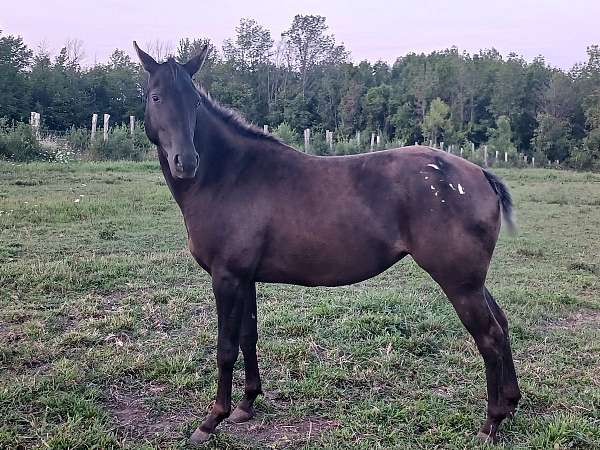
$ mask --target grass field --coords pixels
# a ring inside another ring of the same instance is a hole
[[[0,165],[0,448],[185,448],[186,439],[209,409],[216,387],[216,318],[209,280],[186,250],[185,227],[155,162]],[[475,347],[437,285],[408,258],[380,276],[357,285],[336,289],[259,285],[259,357],[265,394],[258,402],[258,417],[247,425],[224,425],[206,447],[210,448],[469,448],[481,446],[473,438],[485,415],[484,367]],[[498,170],[512,188],[520,232],[514,237],[502,233],[487,284],[509,317],[516,364],[524,397],[516,417],[502,427],[500,448],[600,448],[600,174],[536,170]],[[234,385],[237,400],[242,390],[243,371],[237,370]]]

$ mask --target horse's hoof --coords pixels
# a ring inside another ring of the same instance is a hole
[[[254,410],[246,411],[238,407],[237,407],[229,417],[228,421],[233,423],[238,424],[246,422],[252,419],[255,415]]]
[[[193,446],[200,445],[206,442],[210,439],[211,435],[211,434],[204,431],[199,428],[197,428],[192,435],[189,440],[189,444]]]
[[[495,444],[497,440],[497,438],[495,435],[491,435],[481,431],[477,434],[477,438],[484,443]]]

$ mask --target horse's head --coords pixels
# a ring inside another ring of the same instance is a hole
[[[151,142],[158,146],[168,161],[171,174],[174,178],[180,179],[193,178],[197,170],[199,157],[194,145],[194,136],[197,110],[201,99],[199,94],[193,84],[192,77],[201,67],[205,61],[209,46],[204,47],[198,54],[185,64],[180,64],[171,58],[166,63],[159,64],[149,55],[140,49],[134,40],[134,46],[144,69],[148,72],[149,76],[145,115],[145,127],[146,133]]]

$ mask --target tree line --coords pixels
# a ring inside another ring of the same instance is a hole
[[[400,57],[391,65],[383,61],[351,63],[349,51],[329,33],[325,17],[314,15],[296,15],[287,29],[276,42],[269,31],[253,19],[242,19],[231,37],[219,48],[207,38],[182,38],[174,49],[159,41],[147,44],[146,49],[159,60],[171,56],[183,63],[202,46],[209,45],[210,51],[204,68],[197,76],[200,83],[220,102],[238,110],[252,123],[276,127],[283,123],[297,133],[308,127],[316,131],[335,130],[336,139],[348,139],[360,131],[366,136],[375,131],[386,139],[409,143],[443,141],[446,145],[489,144],[502,151],[518,152],[544,160],[570,161],[581,167],[600,166],[600,46],[594,45],[587,48],[588,60],[577,64],[567,71],[551,67],[540,56],[529,63],[513,52],[505,57],[492,48],[471,54],[452,48],[427,54],[412,53]],[[27,121],[31,110],[42,114],[43,126],[53,130],[66,130],[72,127],[88,127],[92,113],[110,113],[113,121],[127,123],[129,115],[143,116],[145,76],[139,64],[121,50],[115,50],[107,62],[86,67],[82,65],[82,43],[76,40],[68,42],[55,57],[42,47],[32,50],[17,36],[6,36],[0,33],[0,116],[15,121]]]

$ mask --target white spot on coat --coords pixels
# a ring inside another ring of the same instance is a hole
[[[428,167],[431,167],[437,170],[441,170],[440,169],[437,165],[433,164],[427,164]]]
[[[458,189],[460,194],[463,195],[465,194],[465,192],[461,184],[458,184]]]
[[[452,183],[449,183],[449,186],[453,189],[451,190],[456,190]]]
[[[430,177],[425,177],[425,180],[428,180],[429,178]]]
[[[432,185],[430,186],[432,190],[435,190],[435,187]]]
[[[442,199],[441,202],[444,203],[445,203],[445,200]]]

